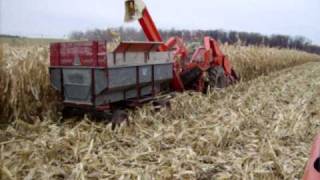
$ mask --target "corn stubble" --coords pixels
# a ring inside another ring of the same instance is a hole
[[[56,110],[58,101],[49,84],[48,73],[48,53],[45,47],[33,47],[17,48],[4,46],[0,59],[1,121],[7,121],[9,116],[12,123],[0,132],[0,178],[53,179],[195,179],[295,179],[301,178],[313,136],[320,124],[318,114],[320,102],[319,96],[320,64],[311,61],[319,60],[319,56],[291,50],[281,50],[258,47],[245,47],[223,46],[244,81],[232,87],[222,90],[214,90],[207,95],[196,93],[182,93],[172,100],[172,108],[154,112],[151,105],[147,105],[140,109],[130,113],[131,126],[122,126],[113,133],[108,125],[94,122],[86,117],[80,121],[71,119],[63,123],[57,123]],[[270,72],[306,62],[310,63],[270,74]]]

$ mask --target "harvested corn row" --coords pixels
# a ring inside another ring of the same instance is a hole
[[[0,161],[9,173],[15,178],[19,179],[27,177],[31,179],[291,179],[300,179],[307,159],[313,135],[317,132],[320,123],[318,114],[320,106],[320,84],[320,63],[309,63],[265,77],[261,77],[250,82],[239,84],[221,91],[214,91],[208,95],[204,95],[197,93],[189,93],[181,94],[172,101],[171,111],[163,109],[158,113],[154,113],[149,105],[130,114],[131,125],[122,127],[113,133],[107,124],[93,122],[86,118],[81,121],[68,120],[62,124],[57,124],[49,118],[33,125],[17,120],[4,131],[0,131]],[[305,79],[315,80],[306,83]]]
[[[320,94],[320,67],[319,62],[308,63],[304,65],[274,73],[273,71],[319,59],[319,56],[291,50],[281,50],[258,47],[243,47],[225,46],[224,50],[229,54],[237,71],[242,75],[244,82],[220,91],[215,90],[206,95],[198,93],[186,93],[178,95],[171,103],[171,110],[163,109],[158,113],[154,113],[151,104],[129,114],[131,126],[124,126],[113,132],[108,124],[94,122],[86,117],[80,121],[70,119],[62,123],[57,121],[57,97],[50,86],[48,76],[48,47],[15,47],[4,45],[0,51],[0,102],[1,108],[0,122],[13,121],[0,131],[0,178],[7,179],[172,179],[300,179],[307,159],[312,139],[319,126]],[[261,75],[269,75],[257,78]]]

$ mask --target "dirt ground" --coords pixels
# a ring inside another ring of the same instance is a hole
[[[242,83],[224,90],[214,90],[210,95],[203,95],[195,93],[188,93],[182,94],[172,100],[172,110],[164,109],[159,113],[154,113],[149,105],[130,114],[131,123],[129,127],[125,125],[113,132],[108,124],[94,122],[86,118],[79,120],[72,119],[58,123],[49,119],[30,125],[18,120],[5,130],[0,132],[0,164],[1,170],[0,179],[129,179],[301,179],[305,164],[308,158],[313,137],[319,132],[320,124],[320,63],[313,62],[260,77],[252,81]]]

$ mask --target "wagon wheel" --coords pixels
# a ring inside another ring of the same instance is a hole
[[[227,76],[225,74],[224,69],[220,66],[216,66],[209,69],[208,68],[208,72],[209,84],[208,85],[212,88],[224,88],[228,86],[229,84],[229,80]]]
[[[116,127],[120,127],[121,123],[126,122],[129,127],[129,118],[127,112],[123,110],[115,110],[112,115],[111,121],[112,125],[112,130],[115,130]]]

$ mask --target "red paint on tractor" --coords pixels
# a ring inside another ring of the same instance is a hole
[[[203,71],[201,75],[198,80],[193,83],[195,87],[193,90],[201,91],[201,92],[205,91],[205,84],[204,80],[206,71],[211,68],[218,66],[224,67],[225,75],[231,84],[233,82],[239,79],[234,72],[234,71],[228,58],[224,55],[219,47],[218,43],[213,38],[209,37],[204,37],[204,47],[199,47],[195,52],[192,57],[192,59],[188,59],[188,51],[183,41],[180,37],[172,37],[164,44],[159,47],[159,51],[167,51],[173,48],[175,51],[174,55],[176,60],[174,64],[174,71],[173,73],[174,77],[172,81],[172,86],[173,90],[180,92],[186,90],[182,82],[180,77],[182,73],[192,70],[194,68],[198,68]],[[138,19],[141,26],[145,34],[149,41],[158,42],[162,41],[160,34],[148,10],[144,4],[143,10],[142,8],[141,18]],[[126,0],[127,11],[128,9],[127,15],[133,16],[129,18],[132,20],[136,15],[138,9],[134,6],[142,2],[137,2],[137,0]]]

